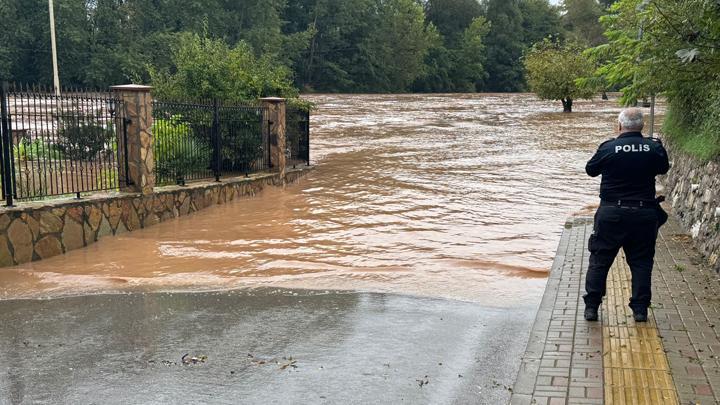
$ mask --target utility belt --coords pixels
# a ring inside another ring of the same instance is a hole
[[[659,206],[659,201],[655,200],[608,200],[602,199],[600,205],[601,206],[615,207],[624,208],[650,208],[657,209]]]
[[[650,208],[656,210],[658,217],[658,229],[668,221],[668,215],[659,204],[665,201],[665,196],[660,196],[653,200],[611,200],[601,199],[600,206],[625,208],[628,209],[639,209]]]

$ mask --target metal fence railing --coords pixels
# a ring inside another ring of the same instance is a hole
[[[286,113],[286,144],[288,156],[287,166],[295,167],[300,164],[305,164],[310,165],[310,147],[309,143],[310,125],[310,115],[309,111],[292,107],[288,107]]]
[[[129,185],[119,183],[128,181],[129,164],[124,152],[127,147],[129,117],[125,117],[122,99],[110,92],[65,90],[58,95],[48,89],[1,83],[0,90],[0,196],[8,206],[15,200],[34,200],[50,197],[76,194],[78,198],[84,193],[119,189]],[[181,102],[153,101],[153,136],[156,185],[183,184],[187,181],[245,175],[270,169],[275,162],[271,162],[271,145],[278,145],[270,132],[277,124],[267,108],[262,107],[224,104],[217,101],[191,103]],[[309,112],[288,107],[285,121],[288,167],[309,163]]]
[[[121,102],[108,92],[64,91],[59,96],[42,88],[11,85],[3,82],[0,91],[2,125],[0,131],[0,165],[2,181],[2,198],[11,206],[14,199],[29,200],[52,196],[75,194],[79,197],[81,193],[118,189],[119,185],[119,170],[124,170],[125,166],[118,155],[118,142],[122,142],[126,136],[124,120],[119,115]]]
[[[269,149],[266,120],[267,111],[259,107],[224,105],[216,101],[195,103],[157,101],[153,102],[153,126],[156,185],[183,184],[187,181],[212,178],[219,180],[221,176],[232,176],[243,175],[268,169],[270,163],[266,153]]]

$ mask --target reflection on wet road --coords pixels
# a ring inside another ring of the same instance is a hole
[[[614,119],[619,110],[614,101],[576,104],[577,113],[563,114],[555,103],[542,102],[529,95],[323,95],[310,97],[320,108],[312,115],[312,153],[317,169],[304,180],[283,190],[267,189],[260,196],[211,209],[121,237],[105,239],[88,248],[36,263],[1,271],[0,298],[48,296],[94,292],[149,290],[206,290],[261,286],[402,293],[460,299],[501,306],[539,301],[565,217],[596,203],[597,182],[584,176],[584,164],[601,140],[612,136]]]

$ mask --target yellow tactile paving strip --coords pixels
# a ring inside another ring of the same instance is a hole
[[[605,404],[679,404],[678,397],[661,340],[651,310],[648,323],[635,323],[628,304],[631,293],[631,274],[621,251],[608,276],[607,295],[603,304],[603,357]]]

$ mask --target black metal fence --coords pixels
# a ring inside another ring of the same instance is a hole
[[[288,150],[288,160],[287,165],[294,167],[300,164],[305,164],[310,165],[310,146],[309,142],[310,126],[310,115],[309,111],[292,107],[288,107],[286,113],[286,133],[287,135],[286,146]]]
[[[122,151],[127,142],[127,119],[123,115],[122,102],[113,93],[75,90],[64,90],[59,96],[47,88],[0,84],[0,178],[1,182],[0,197],[10,206],[14,200],[33,200],[47,197],[68,195],[119,189],[128,172],[128,163]],[[272,168],[270,130],[272,123],[267,109],[253,106],[227,105],[214,101],[196,103],[153,101],[153,126],[156,185],[181,184],[194,180],[244,175]],[[286,117],[288,165],[309,164],[309,112],[288,107]]]
[[[2,83],[0,94],[2,124],[0,131],[0,175],[2,179],[2,198],[11,206],[14,199],[29,200],[52,196],[75,194],[79,197],[81,193],[117,189],[119,185],[119,170],[125,170],[125,165],[119,160],[117,144],[125,139],[125,123],[120,114],[120,102],[110,92],[92,92],[75,90],[63,91],[59,96],[45,88],[13,85]]]
[[[156,185],[183,184],[189,180],[214,178],[218,181],[221,176],[236,176],[264,170],[270,167],[267,128],[267,110],[259,107],[224,105],[216,101],[196,103],[156,101],[153,104],[153,125]]]

